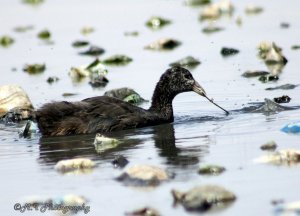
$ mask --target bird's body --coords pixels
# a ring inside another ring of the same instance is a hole
[[[73,103],[64,101],[51,103],[47,104],[37,112],[38,125],[40,130],[43,135],[54,136],[76,134],[85,134],[120,130],[143,127],[172,121],[172,119],[167,119],[154,112],[149,111],[118,99],[106,96],[100,96],[85,99],[79,102],[73,102]]]
[[[169,123],[174,121],[172,102],[175,96],[180,93],[190,91],[194,91],[199,94],[206,97],[205,92],[201,86],[196,82],[189,71],[180,67],[174,67],[166,71],[161,77],[157,84],[153,94],[151,107],[147,110],[115,98],[105,96],[91,97],[78,102],[54,102],[43,105],[40,109],[36,111],[36,120],[41,133],[47,136],[53,136],[77,134],[88,134],[92,133],[105,132],[150,126],[166,123]]]

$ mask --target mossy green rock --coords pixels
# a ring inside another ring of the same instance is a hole
[[[14,39],[11,37],[6,35],[1,37],[0,38],[0,45],[4,47],[7,47],[13,44],[14,43]]]
[[[155,16],[153,17],[152,17],[146,22],[146,26],[148,26],[150,28],[154,29],[158,29],[170,24],[171,22],[170,20]]]
[[[26,72],[30,74],[38,74],[44,72],[46,68],[46,65],[44,64],[27,64],[29,65],[25,65],[23,69]]]
[[[200,167],[198,171],[199,174],[206,175],[218,175],[222,173],[226,170],[224,167],[216,165],[205,165],[207,166]]]
[[[125,65],[131,62],[133,59],[125,55],[114,55],[102,61],[104,64],[109,65]]]

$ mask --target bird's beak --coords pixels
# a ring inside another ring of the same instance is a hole
[[[223,110],[228,116],[229,112],[214,102],[212,99],[208,98],[208,96],[207,96],[205,91],[196,80],[193,86],[192,90],[198,94],[206,98],[212,103],[216,106]]]
[[[205,97],[206,96],[206,92],[205,91],[196,80],[193,86],[193,89],[192,90],[198,94]]]

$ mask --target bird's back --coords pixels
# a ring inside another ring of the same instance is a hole
[[[151,125],[159,123],[159,117],[155,114],[126,102],[122,101],[118,99],[105,96],[88,98],[78,102],[65,102],[67,101],[48,103],[41,107],[36,113],[36,119],[40,130],[43,135],[52,136],[62,135],[94,133],[128,129]]]

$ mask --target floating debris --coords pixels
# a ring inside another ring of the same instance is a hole
[[[181,42],[178,41],[173,39],[165,38],[164,39],[160,39],[146,46],[145,49],[154,50],[171,50],[179,46],[180,44],[181,46]]]
[[[273,151],[276,150],[277,146],[277,144],[273,141],[269,141],[271,142],[268,142],[264,144],[259,148],[262,150],[269,150]]]
[[[246,14],[250,15],[259,14],[263,12],[263,8],[258,6],[253,5],[250,5],[246,6],[245,10]]]
[[[0,45],[3,47],[8,47],[14,43],[14,39],[11,37],[7,35],[3,35],[5,36],[1,36],[0,39]]]
[[[109,149],[112,149],[117,147],[121,142],[119,140],[112,138],[106,137],[101,134],[97,133],[95,137],[94,142],[95,149],[97,153],[101,153]]]
[[[70,77],[74,80],[79,81],[83,78],[87,77],[91,74],[90,73],[86,68],[87,67],[82,66],[80,67],[73,67],[71,68],[69,73]]]
[[[37,37],[43,40],[47,40],[50,39],[51,35],[50,31],[46,30],[42,30],[44,31],[39,32],[37,36],[39,36]]]
[[[59,81],[59,78],[55,76],[51,77],[48,77],[47,81],[50,85],[51,84],[55,82]]]
[[[210,25],[208,26],[203,28],[202,31],[204,33],[208,34],[215,33],[221,31],[222,31],[225,29],[221,27],[218,27]]]
[[[274,102],[279,103],[289,103],[291,99],[288,95],[282,95],[284,96],[274,98],[274,100],[273,98]]]
[[[76,48],[83,47],[89,45],[89,42],[88,41],[78,40],[76,42],[75,40],[72,44],[72,46]]]
[[[290,24],[285,22],[281,22],[283,23],[280,23],[280,27],[284,29],[286,29],[290,27]]]
[[[72,159],[62,160],[58,162],[57,163],[54,168],[57,171],[63,173],[69,173],[75,171],[82,171],[83,174],[85,171],[89,171],[93,168],[94,168],[96,164],[92,160],[85,158],[74,158],[76,159]]]
[[[168,173],[164,170],[158,167],[153,166],[149,165],[135,165],[125,170],[125,172],[118,177],[117,180],[122,182],[126,185],[135,186],[155,186],[159,185],[161,181],[165,181],[171,178],[171,174]]]
[[[87,50],[79,53],[81,55],[97,56],[98,56],[104,53],[105,51],[104,49],[96,46],[89,46],[91,47]]]
[[[242,76],[248,78],[256,77],[261,76],[269,75],[270,73],[266,71],[247,71],[243,73]]]
[[[105,87],[109,81],[104,75],[99,75],[97,77],[90,79],[92,80],[88,83],[94,88],[103,87]]]
[[[153,17],[152,17],[146,22],[146,26],[152,29],[159,29],[167,25],[171,24],[171,21],[167,19],[161,17],[155,16]]]
[[[293,45],[291,48],[291,49],[296,50],[300,49],[300,45]]]
[[[297,201],[289,203],[285,204],[282,204],[282,203],[277,206],[275,210],[275,215],[290,216],[299,216],[300,210],[300,201]]]
[[[178,66],[182,67],[193,68],[202,63],[197,59],[191,56],[187,56],[187,57],[181,59],[169,64],[172,67]]]
[[[276,75],[267,74],[269,75],[264,75],[260,76],[258,80],[264,83],[271,82],[272,81],[276,81],[280,78]]]
[[[207,166],[200,167],[198,171],[199,174],[208,175],[218,175],[222,173],[226,170],[224,167],[216,165],[205,165]]]
[[[28,120],[26,124],[22,129],[22,131],[20,135],[22,137],[26,138],[31,137],[32,134],[37,133],[38,129],[37,124],[34,122],[30,120]]]
[[[105,96],[114,97],[127,102],[135,104],[139,104],[143,102],[144,102],[148,101],[143,98],[136,92],[133,89],[124,87],[125,88],[112,89],[114,90],[106,91],[104,94]]]
[[[300,122],[292,122],[294,123],[290,123],[284,126],[281,130],[282,131],[286,133],[299,133],[300,131]]]
[[[33,30],[35,28],[31,25],[26,25],[28,26],[18,26],[14,28],[14,31],[19,33],[23,33],[29,31],[29,30]]]
[[[233,193],[229,191],[222,187],[215,185],[207,185],[205,186],[201,186],[195,187],[190,190],[186,192],[182,192],[175,190],[171,190],[174,200],[175,204],[179,203],[182,204],[187,211],[199,211],[201,212],[206,211],[212,208],[223,208],[227,205],[235,201],[236,197]]]
[[[5,114],[11,110],[14,110],[13,113],[15,113],[14,109],[17,109],[22,112],[25,112],[23,117],[26,117],[26,112],[28,115],[28,112],[33,112],[33,106],[28,96],[24,90],[19,86],[15,85],[5,85],[0,87],[0,117],[4,116]]]
[[[87,26],[85,27],[84,27],[80,30],[81,34],[86,35],[93,33],[95,30],[93,27],[89,27]]]
[[[127,56],[123,55],[114,55],[102,61],[104,64],[111,65],[125,65],[131,62],[133,59]]]
[[[128,216],[160,216],[161,214],[156,210],[152,208],[146,207],[144,208],[138,209],[131,212],[126,212],[125,215]]]
[[[28,64],[24,66],[23,70],[28,73],[31,74],[38,74],[44,72],[46,68],[46,65],[44,64]]]
[[[273,42],[261,42],[258,47],[259,52],[259,56],[264,60],[266,64],[281,64],[285,65],[288,61],[282,53],[282,49],[279,47]]]
[[[116,156],[112,162],[112,165],[113,163],[114,168],[124,168],[129,162],[124,156],[120,155],[117,156],[117,158]]]
[[[200,20],[212,20],[217,19],[222,15],[226,14],[230,15],[233,13],[234,9],[234,7],[232,3],[228,0],[223,0],[216,3],[208,5],[208,6],[203,9],[200,15]]]
[[[254,160],[255,163],[267,163],[277,165],[288,165],[286,166],[294,165],[298,164],[300,161],[300,151],[298,150],[286,149],[288,150],[282,150],[270,153],[266,155],[260,157]]]
[[[134,36],[135,37],[139,35],[139,32],[137,31],[130,31],[132,32],[127,31],[129,32],[124,32],[124,35],[127,36]]]
[[[220,52],[222,56],[226,57],[228,56],[235,55],[239,53],[239,50],[238,50],[234,48],[223,47]]]
[[[211,3],[211,0],[185,0],[185,4],[189,6],[200,6],[207,5]]]
[[[23,3],[33,5],[38,5],[44,2],[44,0],[23,0]]]
[[[63,93],[62,96],[65,97],[69,97],[74,96],[79,94],[77,93],[73,93],[65,92],[67,93]]]

